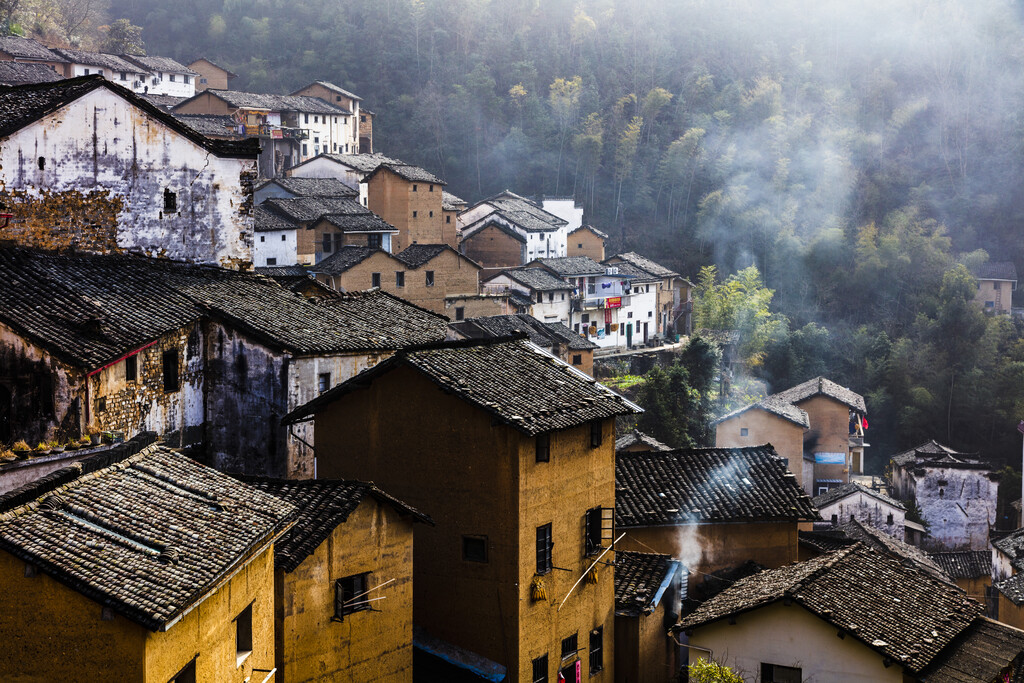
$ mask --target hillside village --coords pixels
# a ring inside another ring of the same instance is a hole
[[[287,95],[231,91],[232,73],[213,63],[48,48],[30,38],[4,37],[0,43],[0,573],[5,583],[0,670],[3,680],[250,681],[547,681],[647,683],[687,680],[687,666],[706,659],[727,666],[745,681],[1024,681],[1024,528],[996,528],[1001,472],[980,453],[963,453],[934,439],[897,454],[871,452],[867,386],[856,391],[821,376],[716,414],[708,446],[667,445],[633,427],[644,406],[595,379],[608,359],[674,357],[693,337],[694,284],[650,255],[621,251],[571,197],[527,197],[510,190],[469,202],[432,170],[402,161],[373,131],[374,116],[358,95],[321,80]],[[1017,276],[1011,263],[979,270],[976,306],[994,315],[1008,314]],[[867,474],[867,461],[887,463],[884,478]],[[712,330],[717,339],[728,357],[729,330]]]

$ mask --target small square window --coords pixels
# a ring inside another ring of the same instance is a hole
[[[395,275],[396,283],[396,287],[404,287],[405,281],[405,273],[402,271],[396,271]]]
[[[413,184],[412,187],[412,192],[417,192],[418,190],[418,186],[415,184]]]
[[[456,321],[460,321],[464,319],[465,314],[464,307],[455,307],[455,315]]]
[[[335,586],[335,610],[334,619],[342,621],[344,616],[359,611],[370,609],[370,603],[367,598],[369,573],[362,573],[336,580]]]
[[[582,354],[572,354],[572,365],[582,365]],[[578,324],[577,327],[578,330]]]
[[[261,236],[260,239],[261,242],[265,242],[265,236]]]
[[[418,211],[415,211],[415,209],[412,213],[412,217],[415,218],[418,216]]]
[[[463,560],[482,563],[488,563],[488,548],[486,536],[462,536],[463,546]]]
[[[536,455],[536,462],[550,462],[550,433],[544,433],[537,435],[535,447]]]
[[[748,436],[749,432],[748,428],[744,428],[746,427],[740,429],[740,435],[743,436]]]
[[[323,393],[330,389],[331,385],[331,373],[322,373],[318,374],[318,393]]]
[[[165,189],[163,195],[163,210],[165,214],[170,214],[177,213],[177,194],[169,189]]]
[[[276,266],[276,257],[270,257],[266,259],[266,265],[269,266]]]
[[[251,654],[253,649],[252,630],[252,605],[250,604],[235,618],[236,636],[236,666],[240,666],[245,659]]]

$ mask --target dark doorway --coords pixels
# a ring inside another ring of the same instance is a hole
[[[632,323],[628,323],[626,326],[626,342],[627,348],[632,348]]]

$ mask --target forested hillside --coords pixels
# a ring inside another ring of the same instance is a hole
[[[508,187],[521,194],[574,195],[585,204],[588,220],[612,234],[615,247],[639,250],[696,279],[701,267],[714,264],[724,276],[755,265],[770,290],[774,322],[750,360],[750,370],[776,390],[822,372],[868,396],[875,455],[931,438],[1012,461],[1020,457],[1016,420],[1024,415],[1024,348],[1017,323],[986,317],[969,304],[975,286],[966,268],[986,260],[1013,260],[1024,273],[1020,224],[1024,210],[1024,78],[1024,34],[1019,3],[1002,0],[867,0],[863,2],[736,0],[295,0],[111,0],[105,16],[139,24],[147,51],[186,60],[204,56],[238,73],[233,88],[285,93],[315,79],[330,80],[363,96],[374,112],[377,150],[423,165],[447,179],[451,191],[471,201]],[[22,31],[44,30],[24,8]],[[97,42],[87,25],[75,40]]]

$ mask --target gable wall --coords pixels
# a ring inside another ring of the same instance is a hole
[[[23,245],[46,249],[75,248],[102,253],[132,251],[154,256],[242,269],[252,266],[253,234],[251,203],[256,160],[221,158],[199,147],[105,88],[98,88],[69,105],[15,133],[0,145],[0,182],[15,218],[6,229],[0,229],[0,237]],[[164,190],[176,192],[177,212],[165,213]],[[39,158],[45,159],[39,170]]]
[[[459,250],[487,270],[496,270],[521,266],[525,259],[526,245],[494,226],[488,226],[463,239],[460,243]]]
[[[779,456],[787,460],[789,470],[796,476],[798,484],[807,490],[808,482],[804,481],[803,464],[803,427],[761,409],[752,408],[728,420],[720,422],[716,425],[715,447],[741,447],[762,445],[766,443],[772,444]],[[748,428],[748,436],[741,436],[741,428]]]
[[[604,240],[595,234],[588,230],[581,230],[567,236],[567,256],[587,256],[600,263],[605,259],[605,245]]]

